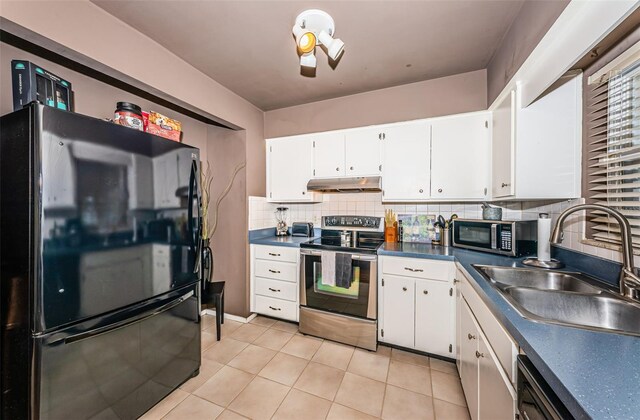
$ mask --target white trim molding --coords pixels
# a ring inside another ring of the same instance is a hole
[[[258,315],[255,313],[253,313],[247,317],[246,318],[230,314],[225,313],[223,318],[238,322],[244,323],[248,323],[256,317]],[[216,316],[216,314],[215,310],[210,309],[206,309],[201,312],[201,315],[207,314],[206,315]]]

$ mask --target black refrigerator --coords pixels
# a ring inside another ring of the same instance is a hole
[[[185,381],[198,373],[200,365],[199,260],[201,241],[201,201],[199,178],[199,150],[190,146],[86,116],[33,104],[0,118],[0,211],[1,419],[78,419],[93,418],[136,419]]]

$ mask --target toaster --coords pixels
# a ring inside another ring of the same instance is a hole
[[[292,236],[311,237],[314,235],[314,230],[313,223],[299,222],[294,222],[292,225],[291,232]]]

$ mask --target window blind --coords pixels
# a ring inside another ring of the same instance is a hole
[[[586,100],[587,140],[587,168],[588,190],[587,201],[611,207],[619,211],[628,219],[632,229],[632,241],[635,249],[640,249],[640,58],[620,69],[616,69],[590,83]],[[592,211],[587,216],[589,227],[587,238],[616,245],[621,245],[620,229],[616,221],[600,211]]]

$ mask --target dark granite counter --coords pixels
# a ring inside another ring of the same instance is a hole
[[[536,322],[523,318],[506,301],[471,265],[478,264],[522,267],[521,258],[512,258],[455,248],[445,248],[428,244],[386,244],[378,250],[378,255],[457,261],[475,281],[471,284],[493,313],[529,357],[537,369],[576,418],[613,419],[640,419],[640,338],[626,335],[594,331]],[[595,267],[604,275],[615,278],[617,274],[613,272],[618,264],[609,264],[600,259],[590,258],[589,267]],[[570,265],[564,270],[581,271]],[[593,270],[582,269],[586,274],[594,274]],[[573,263],[578,263],[579,257]]]

